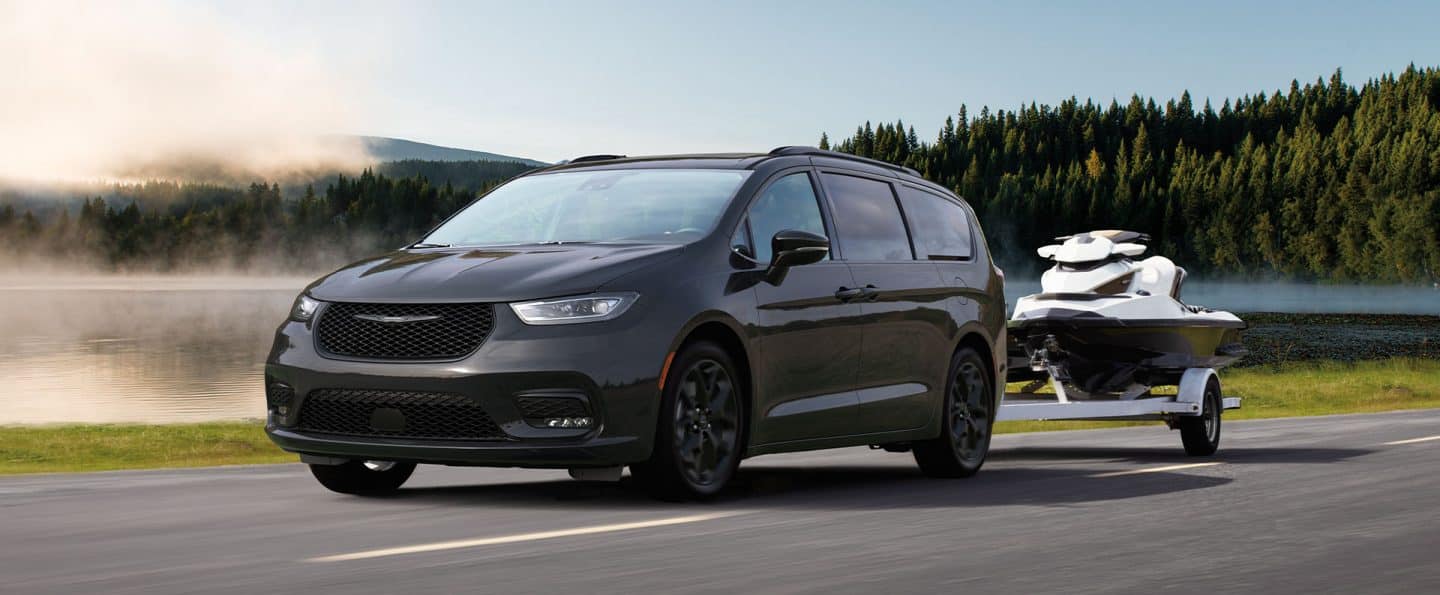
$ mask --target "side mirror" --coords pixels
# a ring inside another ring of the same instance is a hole
[[[776,233],[771,240],[772,250],[772,259],[765,273],[766,280],[774,285],[780,285],[790,267],[812,264],[821,261],[829,254],[829,240],[825,236],[793,229],[785,229]]]

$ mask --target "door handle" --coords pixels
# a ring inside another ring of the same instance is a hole
[[[842,287],[834,293],[835,297],[842,302],[848,302],[862,298],[866,295],[866,290],[863,288],[847,288],[842,286]]]
[[[860,288],[862,292],[860,299],[870,302],[876,301],[880,296],[881,292],[872,284],[867,284],[864,288]]]

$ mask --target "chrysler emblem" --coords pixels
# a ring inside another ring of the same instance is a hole
[[[436,315],[401,315],[395,316],[364,314],[355,314],[353,318],[385,324],[396,324],[416,322],[436,320],[442,318],[442,316]]]

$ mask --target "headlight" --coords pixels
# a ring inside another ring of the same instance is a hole
[[[638,294],[630,293],[618,293],[614,294],[602,294],[580,297],[513,303],[510,307],[524,323],[532,325],[548,325],[593,322],[611,320],[623,314],[638,298]]]
[[[296,300],[290,313],[290,319],[295,321],[306,322],[310,321],[314,316],[319,307],[321,302],[301,293]]]

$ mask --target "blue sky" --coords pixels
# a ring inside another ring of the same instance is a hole
[[[637,154],[685,151],[764,150],[782,144],[813,144],[822,131],[845,136],[864,120],[906,120],[926,140],[963,104],[1008,109],[1030,101],[1053,104],[1072,95],[1104,102],[1138,93],[1163,101],[1187,89],[1201,102],[1286,87],[1293,78],[1309,82],[1340,67],[1353,83],[1409,65],[1440,65],[1440,2],[1050,2],[532,2],[513,0],[504,3],[448,2],[388,4],[231,2],[208,6],[219,20],[254,34],[272,50],[309,52],[344,80],[357,117],[352,131],[555,160],[598,151]]]

